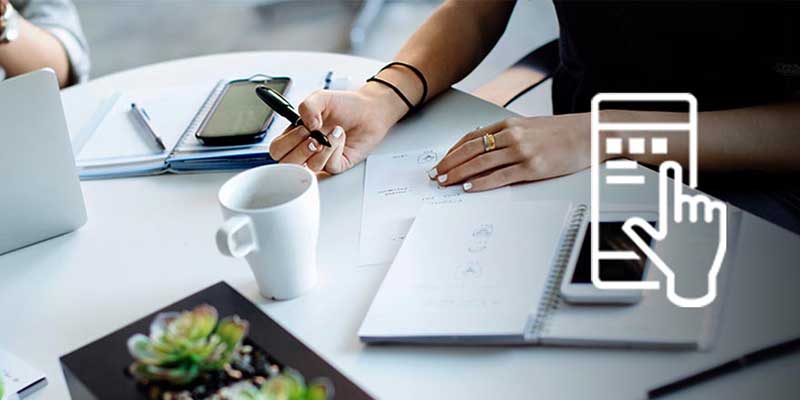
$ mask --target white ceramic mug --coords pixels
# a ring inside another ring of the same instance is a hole
[[[216,234],[217,246],[222,253],[229,256],[246,259],[251,267],[261,294],[265,297],[281,300],[297,297],[314,287],[317,281],[316,254],[318,238],[320,213],[318,183],[313,172],[302,166],[286,164],[275,164],[251,169],[238,174],[229,180],[221,187],[218,197],[225,221]]]

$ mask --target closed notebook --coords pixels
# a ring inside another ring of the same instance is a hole
[[[377,293],[358,333],[361,340],[368,343],[394,342],[456,344],[519,344],[639,347],[702,348],[709,345],[715,320],[715,307],[700,309],[683,309],[670,304],[662,290],[645,292],[639,303],[627,306],[601,305],[571,305],[560,299],[559,288],[563,273],[575,243],[576,234],[589,212],[585,205],[574,206],[561,202],[510,202],[429,206],[422,208]],[[650,267],[648,275],[657,275],[658,271]]]

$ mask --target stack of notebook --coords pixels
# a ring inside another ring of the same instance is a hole
[[[102,101],[93,115],[73,136],[73,145],[81,179],[95,179],[162,174],[246,169],[273,162],[268,153],[269,143],[288,126],[288,122],[277,117],[269,128],[265,140],[254,144],[235,146],[205,146],[194,136],[222,92],[225,80],[188,86],[117,93]],[[131,111],[132,102],[143,108],[151,118],[151,123],[164,143],[165,150],[161,151],[153,147],[153,142]],[[298,102],[315,89],[313,78],[305,83],[301,77],[288,95],[291,101]]]

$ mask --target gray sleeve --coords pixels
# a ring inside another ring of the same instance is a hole
[[[88,44],[82,30],[80,20],[74,4],[69,0],[11,0],[11,2],[23,17],[34,25],[46,30],[59,40],[64,48],[69,58],[71,78],[70,83],[81,83],[88,80],[90,68],[90,60]]]

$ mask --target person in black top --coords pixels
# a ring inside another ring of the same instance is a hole
[[[560,27],[559,43],[561,63],[554,76],[553,105],[555,114],[588,112],[591,98],[598,92],[690,92],[697,98],[700,111],[724,110],[777,102],[797,97],[800,90],[800,3],[740,2],[615,2],[555,2]]]
[[[560,27],[560,64],[553,78],[553,117],[511,118],[466,134],[428,175],[443,185],[461,185],[467,191],[483,191],[515,183],[553,178],[582,170],[590,166],[590,101],[598,92],[690,92],[699,103],[699,169],[704,172],[760,171],[773,174],[798,172],[800,164],[800,62],[800,3],[759,1],[711,2],[616,1],[612,2],[555,1]],[[300,112],[308,128],[330,132],[339,127],[331,149],[318,146],[303,127],[288,130],[271,144],[271,155],[281,162],[304,164],[314,170],[337,174],[362,161],[409,109],[408,103],[419,105],[462,79],[477,66],[501,37],[515,4],[511,1],[484,2],[447,1],[417,30],[394,59],[417,68],[427,82],[427,86],[414,69],[396,64],[377,73],[378,79],[352,92],[318,91],[301,103]],[[643,110],[626,107],[601,111],[601,119],[609,121],[686,121],[686,114],[680,110]],[[622,153],[643,164],[656,165],[662,161],[663,155]],[[670,139],[670,153],[688,155],[688,143]],[[606,136],[626,137],[627,132],[605,132]],[[486,134],[495,140],[487,153]],[[404,102],[395,89],[408,99]]]

